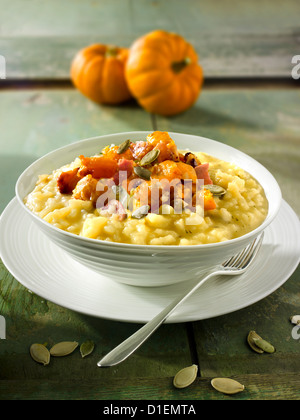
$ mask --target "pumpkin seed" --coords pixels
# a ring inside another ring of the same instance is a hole
[[[145,180],[150,180],[151,176],[151,172],[147,169],[140,166],[135,166],[134,169],[135,174],[141,178]]]
[[[131,142],[131,140],[129,139],[125,141],[119,145],[117,152],[117,154],[121,154],[126,152],[130,146]]]
[[[253,338],[254,344],[265,352],[271,354],[275,353],[275,348],[269,343],[261,338]]]
[[[232,379],[228,378],[216,378],[211,381],[211,383],[212,387],[218,391],[225,394],[231,395],[236,394],[241,392],[245,389],[244,385],[243,385],[236,381]]]
[[[262,349],[256,346],[253,340],[255,339],[253,338],[260,339],[262,338],[254,331],[250,331],[250,332],[247,339],[249,346],[256,352],[260,354],[263,354],[264,352]]]
[[[148,165],[156,160],[160,153],[160,150],[156,149],[154,149],[149,152],[141,159],[140,164],[141,166],[145,166]]]
[[[211,184],[207,184],[209,185],[204,185],[204,188],[208,190],[215,196],[223,196],[226,192],[226,190],[222,187],[217,185]]]
[[[197,365],[193,364],[193,365],[180,370],[175,376],[173,380],[173,385],[177,388],[183,388],[187,387],[193,383],[197,377],[198,367]]]
[[[136,219],[140,219],[146,216],[148,213],[150,209],[150,206],[148,205],[143,205],[137,209],[132,213],[131,217]]]
[[[80,348],[80,352],[82,357],[83,358],[87,356],[93,352],[95,346],[93,341],[89,340],[81,344]]]
[[[49,364],[50,362],[50,354],[48,350],[44,345],[40,344],[32,344],[30,348],[30,354],[33,359],[34,360],[39,363],[43,364],[45,366]]]
[[[59,357],[65,356],[71,354],[78,346],[78,342],[62,342],[55,345],[50,349],[50,353],[52,356]]]
[[[291,323],[295,325],[299,325],[300,323],[300,315],[295,315],[291,317],[290,318]]]

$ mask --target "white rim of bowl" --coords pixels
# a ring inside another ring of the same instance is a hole
[[[26,210],[28,214],[42,224],[48,229],[53,230],[61,235],[65,235],[73,239],[93,244],[99,244],[114,248],[148,249],[155,250],[170,250],[174,251],[179,250],[203,249],[215,247],[223,247],[230,246],[230,244],[237,244],[251,237],[258,236],[274,219],[278,213],[282,199],[282,195],[281,190],[274,176],[261,164],[253,158],[245,153],[231,146],[212,139],[200,136],[175,132],[168,132],[170,136],[175,135],[198,138],[206,140],[216,144],[220,144],[228,149],[228,150],[237,151],[243,156],[265,171],[272,180],[277,189],[278,201],[277,206],[271,215],[268,214],[263,223],[255,229],[240,237],[221,242],[207,244],[191,245],[142,245],[112,242],[80,236],[60,229],[52,225],[31,211],[24,203],[19,193],[19,189],[22,178],[26,173],[40,161],[58,152],[62,152],[72,146],[83,144],[97,139],[118,137],[122,135],[126,136],[135,135],[148,135],[154,131],[133,131],[131,132],[122,132],[92,137],[73,142],[68,145],[56,149],[44,155],[36,160],[23,171],[16,182],[15,191],[17,199],[22,208]]]

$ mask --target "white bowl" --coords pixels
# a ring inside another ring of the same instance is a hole
[[[187,280],[199,275],[213,266],[221,263],[231,256],[238,252],[257,236],[273,221],[279,210],[282,198],[280,189],[276,181],[269,171],[252,158],[238,150],[217,141],[197,136],[175,133],[169,133],[176,143],[179,149],[204,152],[226,161],[234,163],[250,173],[263,186],[269,205],[268,215],[262,224],[250,233],[235,239],[218,243],[201,245],[181,246],[167,246],[139,245],[116,243],[81,237],[59,229],[48,223],[33,213],[24,205],[23,201],[27,194],[32,191],[40,174],[49,173],[72,161],[81,154],[88,156],[96,153],[109,144],[119,144],[129,137],[133,141],[144,140],[150,132],[126,132],[87,139],[69,145],[56,150],[39,159],[29,166],[20,176],[16,185],[16,196],[23,209],[47,237],[75,259],[91,269],[103,274],[108,278],[127,284],[139,286],[157,286],[168,285]]]

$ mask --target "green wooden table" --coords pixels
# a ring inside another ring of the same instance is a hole
[[[35,159],[56,148],[84,138],[110,133],[140,130],[162,130],[194,134],[212,138],[238,148],[257,159],[272,172],[281,186],[284,198],[300,216],[299,181],[300,159],[300,84],[291,77],[292,57],[300,53],[299,1],[274,2],[270,0],[243,2],[233,0],[206,2],[199,0],[154,0],[41,1],[0,0],[0,54],[6,58],[7,80],[0,80],[0,212],[14,196],[14,186],[19,174]],[[290,316],[300,313],[300,271],[296,270],[286,283],[268,297],[246,308],[224,316],[198,322],[163,325],[138,351],[122,364],[108,369],[100,369],[95,366],[99,358],[136,330],[140,325],[93,318],[58,306],[30,292],[16,281],[2,264],[0,268],[0,314],[6,319],[6,339],[0,340],[0,399],[78,399],[123,400],[282,399],[300,399],[300,341],[292,338]],[[93,42],[113,43],[128,46],[136,37],[157,28],[178,32],[193,43],[199,54],[206,78],[203,91],[194,107],[179,116],[167,118],[147,114],[133,101],[118,107],[96,106],[72,87],[69,78],[70,60],[78,49]],[[45,367],[34,362],[29,355],[29,347],[33,342],[54,343],[67,340],[83,342],[89,338],[96,343],[95,353],[84,359],[76,352]],[[246,391],[231,398],[213,390],[209,381],[215,377],[229,377],[237,379],[246,386]],[[246,337],[250,330],[255,330],[272,342],[278,350],[275,354],[259,356],[247,346]],[[178,390],[173,387],[172,380],[177,371],[194,363],[199,366],[199,376],[189,388]]]

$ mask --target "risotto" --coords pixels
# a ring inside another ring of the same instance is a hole
[[[127,139],[120,145],[107,146],[100,154],[90,157],[80,156],[73,162],[48,174],[40,175],[34,189],[24,200],[27,207],[33,212],[49,223],[58,228],[80,236],[106,241],[145,245],[194,245],[221,242],[242,236],[258,227],[266,218],[268,211],[268,203],[261,185],[248,173],[235,165],[200,152],[179,151],[168,133],[156,131],[143,140],[134,143]]]

